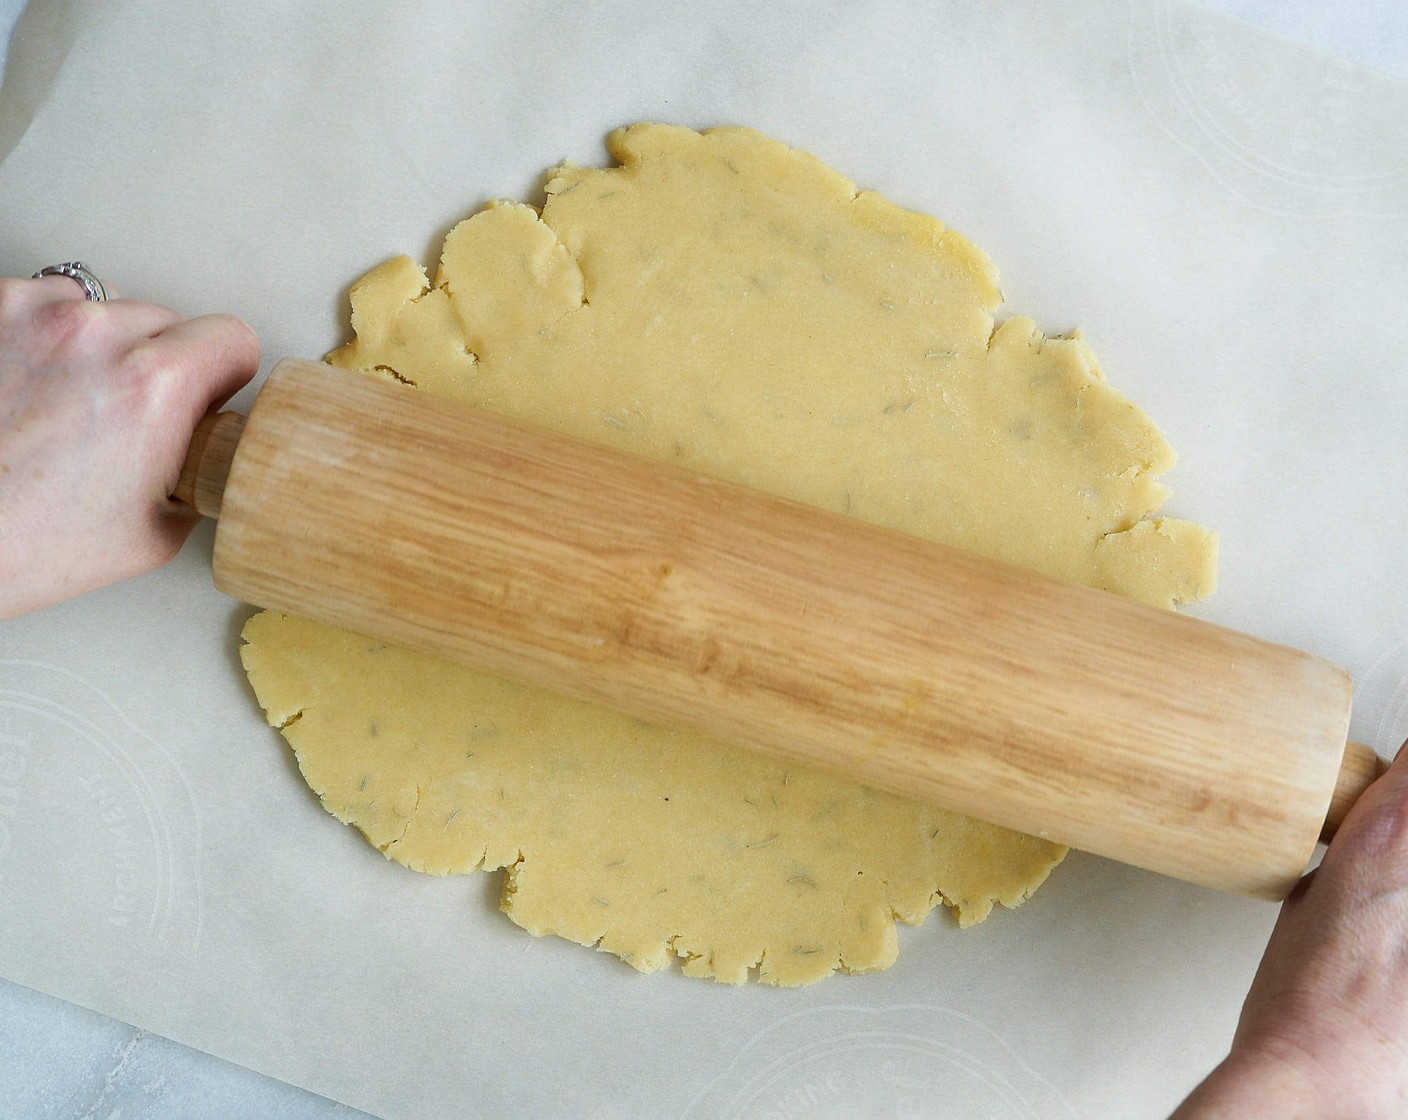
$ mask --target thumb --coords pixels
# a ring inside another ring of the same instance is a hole
[[[1408,748],[1406,741],[1396,753],[1393,763],[1360,797],[1347,814],[1321,864],[1321,868],[1358,879],[1381,879],[1391,875],[1395,883],[1400,879],[1408,887]]]

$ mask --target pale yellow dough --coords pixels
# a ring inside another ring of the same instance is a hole
[[[611,134],[615,169],[558,168],[548,183],[545,210],[497,202],[450,232],[435,285],[405,256],[376,268],[352,288],[354,338],[331,361],[536,422],[1163,606],[1199,597],[1212,588],[1215,540],[1199,525],[1149,517],[1167,494],[1156,478],[1173,464],[1173,453],[1147,416],[1108,387],[1083,339],[1045,337],[1021,317],[993,327],[1000,296],[988,257],[934,219],[899,209],[807,156],[750,131],[637,125]],[[792,985],[887,966],[896,956],[895,918],[917,923],[940,900],[957,908],[963,926],[1028,897],[1065,853],[1051,844],[690,735],[675,733],[298,619],[265,613],[248,622],[243,658],[258,696],[327,809],[405,866],[438,875],[508,867],[502,906],[520,926],[609,950],[646,972],[680,959],[687,974]]]

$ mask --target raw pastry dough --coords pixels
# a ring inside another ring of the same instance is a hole
[[[1215,542],[1199,525],[1149,517],[1167,494],[1155,479],[1174,463],[1171,450],[1144,413],[1110,389],[1081,337],[1047,338],[1021,317],[993,327],[999,295],[987,256],[932,218],[901,210],[803,154],[749,131],[636,125],[609,137],[616,169],[558,168],[548,184],[545,210],[497,202],[450,232],[435,285],[405,256],[376,268],[352,288],[354,341],[330,356],[333,362],[1074,580],[1168,607],[1211,590]],[[243,657],[256,693],[328,810],[403,865],[437,875],[506,867],[503,909],[524,928],[598,946],[649,972],[680,958],[687,974],[788,984],[888,966],[896,956],[895,918],[917,923],[940,900],[955,907],[964,926],[1028,897],[1065,853],[1051,844],[683,733],[676,733],[298,619],[265,612],[248,622]]]

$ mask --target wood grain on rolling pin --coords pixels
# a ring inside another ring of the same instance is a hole
[[[1307,863],[1331,796],[1347,734],[1351,686],[1344,671],[1309,655],[1083,587],[1067,585],[924,541],[310,363],[286,362],[271,375],[252,412],[224,493],[215,553],[216,584],[234,596],[431,652],[665,723],[681,724],[1001,824],[1210,886],[1270,897],[1284,895]]]

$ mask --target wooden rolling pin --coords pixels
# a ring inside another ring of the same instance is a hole
[[[250,413],[209,416],[197,431],[176,496],[219,520],[214,549],[215,585],[235,597],[447,657],[668,725],[687,727],[1045,838],[1211,887],[1282,898],[1381,764],[1369,748],[1346,742],[1352,689],[1345,671],[1310,655],[1092,589],[1062,583],[810,507],[552,433],[321,364],[289,360],[274,369]]]

